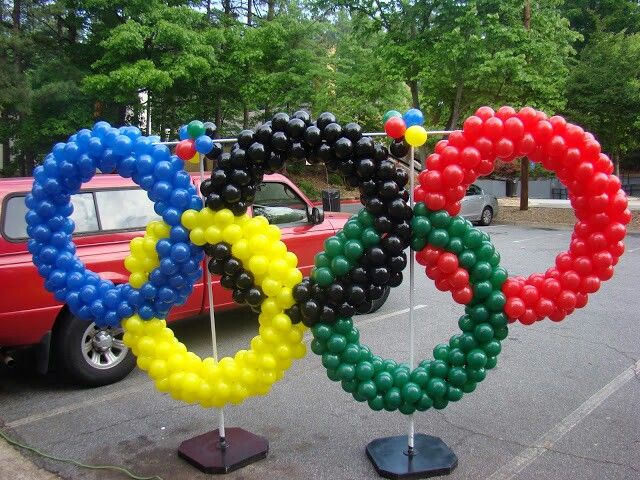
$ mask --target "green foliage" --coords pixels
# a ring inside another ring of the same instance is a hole
[[[329,178],[329,184],[335,186],[344,186],[344,179],[340,174],[336,173],[329,173],[328,180]]]
[[[297,185],[308,198],[312,200],[316,200],[320,198],[320,192],[314,185],[307,181],[303,180],[298,180]]]

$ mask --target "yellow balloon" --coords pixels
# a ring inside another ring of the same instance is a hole
[[[422,126],[418,125],[414,125],[405,130],[405,139],[410,146],[417,147],[421,146],[426,143],[427,139],[427,131]]]

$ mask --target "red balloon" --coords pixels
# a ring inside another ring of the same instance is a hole
[[[449,282],[454,289],[461,288],[469,284],[469,275],[467,271],[463,268],[459,268],[449,276]]]
[[[442,177],[444,183],[450,186],[457,186],[461,184],[464,177],[464,173],[462,169],[459,165],[455,164],[450,164],[443,170]]]
[[[484,123],[483,128],[483,134],[487,137],[492,140],[497,140],[501,138],[503,133],[504,127],[502,120],[496,117],[488,118]]]
[[[481,160],[481,155],[477,148],[473,147],[465,147],[460,154],[460,162],[463,167],[468,168],[472,168],[476,167]]]
[[[459,159],[459,150],[455,147],[451,146],[447,146],[443,151],[441,155],[441,158],[443,165],[448,165],[457,164]]]
[[[565,151],[564,156],[562,160],[562,165],[568,168],[573,169],[580,163],[581,159],[581,153],[579,149],[575,148],[570,148]]]
[[[478,175],[474,169],[465,169],[464,171],[464,175],[463,184],[465,185],[469,185],[472,183],[476,180]]]
[[[539,298],[539,294],[538,290],[535,286],[531,285],[525,285],[522,289],[521,293],[521,297],[524,302],[526,306],[530,307],[536,304]]]
[[[504,282],[502,289],[503,293],[508,297],[516,297],[520,295],[521,290],[522,286],[519,281],[518,281],[513,278],[509,278]]]
[[[444,253],[437,259],[437,266],[442,272],[446,274],[450,274],[456,271],[458,267],[458,260],[455,254],[449,253]]]
[[[463,131],[466,137],[473,141],[474,140],[481,135],[483,122],[482,119],[476,116],[469,116],[464,122],[463,127]]]
[[[468,143],[462,131],[453,131],[449,136],[448,140],[450,145],[459,149],[460,150],[467,146]]]
[[[475,115],[481,119],[485,122],[490,118],[494,116],[495,114],[494,110],[490,107],[486,106],[482,106],[476,111]]]
[[[518,118],[524,123],[525,127],[529,129],[537,123],[538,119],[536,110],[530,107],[523,107],[517,114]]]
[[[437,289],[443,292],[448,291],[450,290],[450,286],[448,280],[445,278],[441,277],[441,278],[435,280],[435,285]]]
[[[533,309],[526,309],[525,313],[519,319],[522,324],[527,325],[531,325],[535,323],[537,319],[537,315],[535,313]]]
[[[467,304],[471,301],[473,297],[473,293],[470,287],[463,287],[462,289],[456,290],[452,292],[452,297],[456,303],[463,304]]]
[[[177,144],[175,152],[177,156],[184,161],[188,161],[196,155],[195,142],[193,139],[186,139],[181,141]]]
[[[536,146],[535,139],[531,133],[525,133],[522,138],[517,145],[517,153],[524,156],[528,155],[534,151]]]
[[[461,210],[461,203],[462,202],[458,201],[452,204],[448,203],[445,209],[450,216],[455,216],[459,214]]]
[[[508,158],[512,156],[514,152],[514,146],[511,140],[507,138],[501,138],[495,145],[495,152],[497,157],[504,159]]]
[[[553,134],[553,127],[551,123],[543,120],[544,121],[539,121],[532,133],[538,145],[543,145],[550,140]]]
[[[514,108],[510,106],[501,106],[497,111],[495,115],[498,118],[504,122],[508,119],[515,116],[516,112]]]
[[[431,210],[441,210],[445,207],[446,203],[444,196],[442,194],[432,193],[427,193],[425,196],[425,202]]]
[[[388,136],[395,139],[399,139],[403,137],[406,130],[406,125],[402,117],[395,116],[389,118],[386,122],[384,126],[385,131]]]
[[[426,268],[425,272],[427,277],[432,280],[436,281],[442,278],[442,272],[436,267],[438,266],[430,266]]]
[[[600,279],[595,275],[587,275],[582,281],[580,287],[580,293],[585,294],[594,293],[598,291],[600,287]],[[576,308],[582,308],[578,303]]]
[[[426,174],[421,182],[426,191],[438,191],[442,189],[443,185],[441,172],[437,170],[429,170],[422,173],[426,173]]]
[[[522,139],[524,135],[525,131],[524,123],[517,117],[512,116],[511,118],[503,119],[504,123],[504,134],[512,140],[516,142]]]
[[[609,242],[618,242],[622,240],[626,235],[627,228],[623,224],[619,223],[612,223],[606,227],[604,233],[606,237]]]
[[[613,257],[611,253],[607,251],[602,251],[597,253],[592,256],[592,260],[594,268],[598,271],[604,270],[608,268],[613,265]]]
[[[569,290],[563,290],[558,297],[557,303],[560,307],[566,311],[574,309],[577,303],[577,299],[576,295],[573,291]]]
[[[555,305],[552,301],[545,297],[539,299],[534,309],[539,319],[540,318],[545,318],[551,314],[555,309]]]
[[[424,202],[426,193],[421,186],[419,186],[414,189],[414,198],[415,202]]]
[[[598,195],[606,192],[608,184],[608,177],[605,173],[601,172],[597,172],[590,181],[588,185],[587,190],[590,195]]]
[[[493,170],[493,166],[494,166],[493,162],[483,159],[478,165],[477,169],[477,173],[481,176],[490,174]]]
[[[581,147],[584,143],[584,130],[580,127],[576,125],[571,124],[567,124],[565,131],[565,137],[568,145],[572,147]]]
[[[560,283],[556,278],[552,278],[545,279],[541,288],[541,291],[544,297],[554,300],[560,293],[562,288]]]
[[[601,147],[599,143],[595,140],[587,140],[581,149],[584,155],[585,160],[590,161],[596,161],[599,157],[601,153]]]
[[[592,233],[587,239],[587,245],[591,252],[599,252],[606,249],[608,243],[606,236],[602,233]]]
[[[459,185],[454,187],[450,187],[445,190],[444,195],[448,205],[462,199],[466,193],[466,189],[461,185]]]
[[[561,284],[564,289],[577,290],[579,286],[581,279],[579,275],[575,271],[569,270],[571,271],[564,272],[561,276],[560,280]]]
[[[577,299],[576,304],[576,308],[582,308],[586,305],[588,301],[588,297],[587,295],[582,293],[578,293],[576,296]]]
[[[440,154],[435,154],[435,153],[429,155],[426,160],[426,168],[429,170],[440,170],[443,166],[443,162],[442,162]]]
[[[561,158],[565,156],[567,150],[567,146],[563,137],[558,135],[554,135],[547,146],[547,150],[549,154],[554,157],[559,157]]]
[[[557,116],[552,116],[549,120],[553,127],[553,132],[558,135],[559,134],[564,134],[568,123],[566,121],[563,117],[555,115]]]
[[[479,151],[483,159],[487,159],[491,157],[493,149],[493,143],[488,138],[484,137],[479,137],[474,143],[475,148]]]
[[[440,154],[444,148],[448,145],[448,141],[446,140],[441,140],[437,142],[434,149],[434,152]]]

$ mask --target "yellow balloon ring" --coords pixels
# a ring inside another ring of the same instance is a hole
[[[267,394],[274,383],[282,378],[294,359],[302,358],[307,353],[303,337],[306,328],[302,323],[294,324],[284,311],[295,304],[291,289],[304,278],[297,266],[297,258],[280,239],[280,231],[263,217],[235,216],[228,208],[214,212],[207,207],[199,211],[187,209],[182,216],[182,223],[190,232],[190,240],[197,245],[225,243],[264,294],[259,309],[259,334],[252,339],[248,350],[240,350],[232,357],[225,357],[217,361],[211,357],[203,359],[191,351],[174,336],[173,332],[162,319],[143,320],[135,314],[122,322],[125,343],[136,356],[138,366],[149,374],[159,391],[169,393],[173,398],[190,403],[198,403],[205,408],[239,404],[250,396]],[[133,260],[128,262],[136,274],[137,281],[146,280],[151,265],[157,263],[157,256],[150,244],[165,238],[169,231],[163,225],[155,224],[148,228],[142,241],[131,242]]]

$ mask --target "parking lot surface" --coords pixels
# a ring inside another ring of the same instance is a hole
[[[559,324],[546,320],[529,327],[513,324],[497,365],[475,391],[442,411],[431,411],[415,415],[416,431],[440,437],[458,454],[459,465],[449,479],[640,479],[640,330],[639,326],[640,236],[632,235],[627,238],[627,251],[616,268],[616,275],[591,297],[588,305]],[[147,376],[138,369],[118,384],[95,389],[78,389],[52,374],[42,378],[28,371],[1,369],[0,374],[0,426],[5,433],[48,452],[92,464],[124,465],[138,474],[159,475],[165,479],[208,478],[177,457],[177,446],[184,440],[216,428],[217,412],[183,404],[156,392]],[[377,478],[363,450],[372,439],[406,433],[408,419],[399,413],[373,412],[364,404],[359,404],[328,379],[318,357],[310,352],[303,360],[296,362],[268,396],[250,399],[240,406],[225,409],[227,425],[241,427],[267,438],[271,444],[268,458],[227,476],[233,479],[298,478],[337,479]],[[567,248],[571,232],[498,225],[486,227],[511,276],[546,270],[560,251]],[[408,361],[408,280],[393,290],[387,303],[378,312],[356,318],[363,340],[375,353],[401,361]],[[433,347],[457,331],[457,320],[463,310],[447,295],[437,291],[418,266],[416,270],[416,358],[430,358]],[[257,330],[256,318],[243,309],[217,315],[220,353],[231,354],[245,345]],[[174,325],[177,336],[200,355],[210,355],[211,343],[208,317],[199,317]],[[35,463],[66,478],[101,479],[126,477],[110,472],[95,472],[31,457]]]

